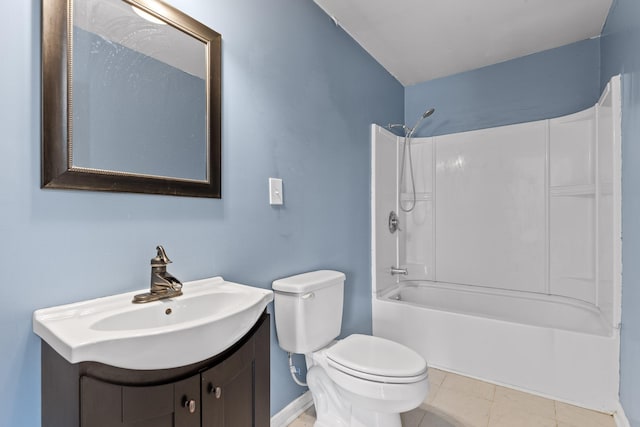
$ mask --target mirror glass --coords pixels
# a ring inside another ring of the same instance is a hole
[[[157,0],[49,0],[43,3],[43,188],[68,188],[107,191],[122,191],[220,198],[220,35],[181,12]]]
[[[132,5],[119,0],[74,0],[73,10],[72,91],[72,126],[73,136],[72,155],[73,167],[86,168],[205,181],[207,177],[206,86],[206,44],[201,41]]]

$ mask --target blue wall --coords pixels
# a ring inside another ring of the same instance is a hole
[[[594,106],[600,95],[600,39],[590,39],[478,69],[409,86],[405,90],[405,123],[411,128],[427,107],[435,107],[436,111],[416,132],[416,136],[432,136],[551,118],[573,113]]]
[[[40,189],[40,23],[40,0],[16,1],[0,1],[0,15],[12,17],[2,25],[4,63],[0,83],[0,223],[0,270],[5,291],[0,317],[0,427],[34,427],[40,425],[39,338],[32,333],[31,316],[34,309],[148,287],[149,260],[162,242],[174,262],[169,270],[183,281],[222,274],[227,279],[267,288],[275,278],[318,268],[335,268],[347,274],[343,333],[371,332],[369,227],[369,124],[403,121],[403,88],[309,0],[174,0],[170,3],[223,34],[223,200]],[[272,412],[277,411],[303,391],[289,379],[286,356],[272,340]],[[268,205],[267,177],[283,177],[285,205],[277,209]]]
[[[623,263],[621,353],[621,369],[620,398],[627,417],[633,427],[640,427],[640,266],[637,261],[640,254],[640,172],[636,163],[640,160],[640,3],[636,0],[616,0],[609,14],[601,39],[602,61],[602,76],[601,83],[603,87],[612,75],[622,74],[622,100],[623,106],[622,129],[622,228],[623,243],[622,250]]]

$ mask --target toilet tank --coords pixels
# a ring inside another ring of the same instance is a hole
[[[288,352],[300,354],[306,354],[324,347],[340,334],[342,318],[343,298],[343,292],[345,277],[344,273],[328,270],[322,270],[297,275],[273,281],[272,287],[274,291],[275,320],[278,341],[281,348]]]

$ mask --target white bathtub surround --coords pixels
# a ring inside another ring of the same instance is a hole
[[[416,138],[412,143],[417,199],[415,211],[400,215],[400,232],[390,235],[385,222],[389,210],[399,211],[396,190],[401,139],[374,125],[372,139],[372,225],[373,333],[416,349],[427,360],[427,364],[613,414],[618,409],[621,248],[620,241],[620,79],[614,76],[596,107],[566,117],[429,138]],[[390,265],[407,269],[408,276],[390,276]],[[412,199],[412,193],[400,193],[400,200]]]

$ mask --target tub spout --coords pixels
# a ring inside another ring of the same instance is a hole
[[[407,269],[405,268],[400,268],[392,266],[390,269],[390,273],[392,276],[395,275],[407,275],[408,273]]]

